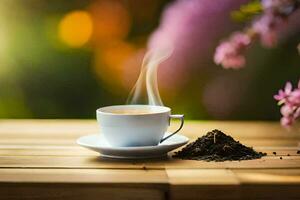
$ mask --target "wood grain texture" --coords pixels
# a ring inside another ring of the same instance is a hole
[[[253,146],[256,150],[266,152],[268,156],[257,160],[226,162],[210,162],[172,159],[171,156],[165,159],[120,161],[100,158],[99,154],[80,147],[75,142],[77,138],[84,135],[98,133],[99,127],[95,120],[0,120],[0,199],[119,199],[236,199],[300,199],[300,155],[296,153],[299,148],[300,130],[293,130],[289,132],[281,128],[277,122],[230,122],[208,121],[188,121],[181,133],[193,140],[203,135],[208,131],[217,128],[231,134],[236,139],[249,146]],[[175,123],[171,129],[176,128]]]
[[[292,185],[286,184],[282,185],[278,184],[277,185],[273,184],[261,184],[259,185],[255,184],[253,185],[241,185],[239,188],[239,192],[240,194],[239,199],[268,200],[294,200],[298,200],[300,195],[299,185]]]
[[[49,183],[27,184],[13,183],[15,184],[0,184],[0,200],[18,200],[23,199],[46,200],[97,200],[101,199],[108,200],[139,200],[143,199],[148,200],[160,200],[165,199],[166,194],[163,190],[152,188],[133,188],[124,186],[122,187],[108,187],[95,184],[76,184],[54,183],[56,184]]]
[[[171,199],[183,200],[210,199],[220,199],[224,200],[237,199],[259,199],[263,200],[270,199],[280,200],[285,199],[299,199],[300,195],[300,176],[299,178],[300,173],[299,169],[284,170],[282,169],[257,169],[245,170],[241,169],[231,170],[200,170],[181,170],[167,169],[167,173],[170,181],[170,189]]]
[[[239,182],[235,175],[231,170],[221,169],[172,169],[166,168],[166,172],[168,176],[169,180],[169,182],[171,185],[239,185]]]
[[[287,168],[285,169],[299,168],[300,164],[300,156],[281,156],[282,160],[279,156],[270,156],[260,159],[255,160],[237,161],[216,162],[212,162],[189,160],[180,160],[171,158],[164,160],[155,160],[119,161],[106,159],[96,156],[0,156],[0,168],[61,168],[70,169],[74,168],[79,169],[141,169],[145,167],[148,169],[163,169],[167,168],[182,169],[249,169],[267,169],[272,168],[276,169]]]
[[[236,170],[232,170],[235,175],[236,178],[245,185],[246,184],[282,184],[280,185],[289,184],[300,184],[300,169],[291,169],[287,170],[277,169],[253,169],[249,170],[235,169]]]
[[[0,156],[95,156],[99,155],[98,153],[81,147],[77,145],[72,146],[56,145],[24,145],[0,144]],[[257,149],[255,150],[267,153],[270,156],[276,156],[272,153],[275,152],[277,156],[288,156],[286,155],[295,156],[300,156],[300,154],[297,154],[299,147],[291,146],[259,146],[254,148]]]
[[[106,185],[136,185],[140,187],[144,187],[150,184],[159,187],[159,186],[163,187],[168,184],[168,176],[164,170],[128,170],[124,169],[120,170],[116,169],[67,169],[69,170],[61,169],[0,169],[0,183],[66,183],[78,183],[82,184],[91,183]]]

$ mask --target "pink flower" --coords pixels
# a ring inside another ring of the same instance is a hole
[[[290,117],[282,117],[280,121],[282,126],[284,127],[288,127],[287,128],[291,126],[293,123],[293,119]]]
[[[278,101],[282,101],[283,100],[291,93],[292,89],[292,84],[289,82],[287,82],[283,91],[281,88],[278,93],[279,94],[274,95],[274,99]]]
[[[221,43],[217,48],[214,56],[214,60],[216,64],[220,64],[225,68],[233,68],[235,69],[243,67],[245,64],[245,58],[243,54],[244,50],[250,45],[251,41],[250,37],[246,34],[240,32],[236,32],[231,36],[229,40]]]
[[[249,0],[224,0],[220,1],[204,0],[175,0],[166,6],[162,14],[159,26],[150,37],[147,45],[149,49],[154,48],[160,48],[170,44],[174,47],[171,57],[161,64],[160,67],[159,79],[161,79],[161,87],[170,89],[179,86],[183,86],[185,81],[187,81],[190,75],[188,72],[188,68],[199,67],[203,67],[202,62],[211,56],[210,48],[214,45],[216,40],[233,24],[228,16],[230,12],[238,8]],[[175,81],[180,79],[182,81]]]
[[[278,94],[273,97],[278,101],[279,101],[280,106],[282,103],[282,106],[280,110],[282,115],[281,122],[281,123],[284,127],[288,127],[292,125],[300,116],[300,80],[298,83],[298,87],[293,90],[291,82],[287,82],[285,86],[284,90],[279,90]]]
[[[294,117],[296,118],[299,118],[300,116],[300,106],[299,109],[298,107],[294,113]]]
[[[268,13],[263,15],[255,21],[254,22],[252,26],[253,31],[258,35],[261,41],[262,45],[263,45],[266,47],[272,47],[276,45],[278,40],[278,35],[277,31],[280,26],[281,25],[282,25],[283,20],[280,18],[271,13]]]
[[[285,117],[287,117],[293,114],[294,110],[292,106],[288,104],[284,105],[283,105],[280,110],[281,114]]]
[[[255,18],[251,26],[247,27],[244,34],[240,33],[242,35],[246,35],[248,32],[250,41],[256,38],[260,39],[262,45],[266,47],[273,47],[277,45],[278,39],[279,30],[283,30],[283,25],[285,25],[288,17],[299,7],[299,0],[261,0],[261,3],[263,10],[262,14],[257,18]],[[247,45],[245,45],[241,48],[237,47],[232,38],[230,38],[228,42],[227,40],[217,47],[214,59],[215,63],[223,65],[224,68],[240,68],[244,66],[246,61],[244,55],[242,54]]]
[[[256,20],[254,22],[252,26],[253,31],[259,36],[262,44],[266,47],[272,47],[276,45],[278,40],[278,34],[280,29],[285,23],[286,19],[285,17],[290,15],[294,12],[297,7],[297,2],[294,0],[262,0],[261,3],[264,10],[264,13]]]
[[[266,47],[270,48],[276,46],[278,42],[278,39],[277,32],[273,30],[269,30],[271,31],[266,32],[260,36],[261,38],[261,44]]]
[[[288,97],[288,101],[291,105],[296,106],[300,106],[300,89],[295,89]]]

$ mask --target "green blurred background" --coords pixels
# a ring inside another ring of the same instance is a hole
[[[137,79],[148,38],[159,24],[163,8],[172,1],[152,0],[135,1],[131,0],[124,1],[84,0],[0,0],[0,118],[94,118],[96,109],[103,106],[117,104],[125,104],[128,93]],[[186,66],[184,78],[180,73],[176,76],[172,76],[173,82],[167,82],[171,77],[159,79],[161,95],[165,105],[169,106],[177,113],[184,113],[188,119],[266,120],[276,120],[280,118],[279,109],[273,99],[273,95],[288,80],[296,83],[299,77],[300,58],[296,50],[296,46],[300,40],[300,30],[295,28],[288,38],[283,38],[276,49],[263,49],[259,44],[250,49],[247,55],[248,62],[246,68],[238,71],[234,70],[226,70],[214,64],[212,60],[214,50],[220,39],[242,26],[230,21],[228,12],[228,22],[212,42],[205,55],[199,55],[199,62],[193,67]]]

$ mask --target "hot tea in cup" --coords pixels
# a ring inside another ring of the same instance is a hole
[[[144,114],[148,114],[154,112],[150,110],[152,109],[121,109],[117,110],[117,109],[110,112],[113,114],[120,114],[131,115]]]
[[[184,120],[184,115],[171,115],[171,109],[167,107],[161,106],[139,105],[121,105],[119,106],[111,106],[100,108],[96,111],[97,113],[97,119],[100,124],[101,133],[110,145],[119,147],[140,146],[152,146],[157,145],[161,142],[165,140],[178,132],[182,128]],[[169,125],[172,118],[180,119],[181,123],[180,127],[173,133],[164,138],[163,137]]]

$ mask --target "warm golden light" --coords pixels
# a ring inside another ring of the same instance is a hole
[[[117,1],[105,0],[101,0],[103,1],[98,1],[90,6],[90,11],[93,19],[94,27],[93,39],[95,40],[95,43],[102,46],[107,44],[110,45],[111,41],[120,40],[126,38],[130,30],[131,26],[131,18],[127,9],[121,2]]]
[[[106,48],[105,49],[105,50],[100,49],[96,49],[95,54],[95,71],[99,78],[107,84],[112,87],[117,88],[123,88],[124,86],[123,82],[124,80],[124,76],[125,74],[127,69],[125,67],[126,63],[136,52],[136,47],[130,44],[123,41],[119,41]]]
[[[89,40],[92,34],[93,29],[93,25],[91,17],[89,13],[85,11],[74,11],[65,15],[59,24],[59,36],[62,41],[66,44],[72,47],[80,47],[87,43]]]

